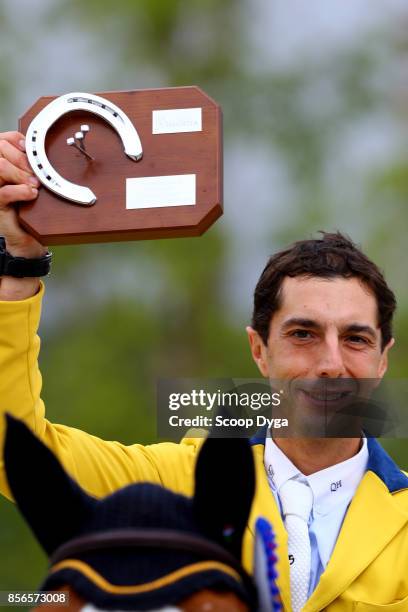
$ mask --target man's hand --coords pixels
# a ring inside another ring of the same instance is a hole
[[[33,173],[25,153],[25,138],[20,132],[5,132],[0,134],[0,236],[4,236],[7,250],[11,255],[32,258],[39,258],[48,250],[19,225],[17,213],[13,205],[17,202],[34,200],[38,195],[38,190],[40,183]],[[39,279],[27,278],[19,279],[5,276],[0,278],[0,300],[18,300],[32,296],[38,291]]]

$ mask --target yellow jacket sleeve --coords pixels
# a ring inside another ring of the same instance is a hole
[[[56,455],[73,478],[89,493],[99,498],[134,481],[148,481],[162,484],[178,492],[190,495],[192,493],[194,462],[196,454],[196,446],[192,441],[181,444],[166,443],[143,446],[138,444],[127,446],[117,442],[104,441],[83,431],[62,425],[51,424],[45,417],[45,408],[40,396],[42,381],[37,361],[40,348],[40,340],[37,334],[41,311],[41,302],[44,291],[43,284],[38,294],[28,299],[19,301],[0,301],[0,492],[6,496],[11,497],[4,470],[3,451],[5,422],[4,415],[7,412],[23,420]],[[24,449],[21,449],[21,461],[29,461],[29,457],[24,457]]]

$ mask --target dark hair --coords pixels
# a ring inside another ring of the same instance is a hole
[[[259,334],[266,346],[268,340],[270,323],[273,315],[281,306],[281,287],[285,277],[295,277],[299,276],[329,278],[339,277],[348,278],[356,277],[361,280],[374,295],[377,301],[378,313],[378,321],[382,336],[381,349],[383,349],[392,337],[392,318],[397,305],[394,294],[388,286],[382,273],[374,263],[347,237],[338,232],[332,233],[320,232],[323,238],[306,240],[296,242],[288,248],[279,252],[271,257],[261,275],[254,292],[254,306],[252,320],[252,326]]]

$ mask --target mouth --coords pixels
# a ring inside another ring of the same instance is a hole
[[[282,409],[288,417],[292,426],[293,435],[297,436],[322,438],[329,437],[353,437],[361,435],[361,389],[360,380],[347,378],[341,379],[300,379],[292,380],[286,388],[287,393],[282,404]]]
[[[343,379],[335,381],[299,381],[291,391],[295,391],[295,396],[300,403],[316,408],[338,410],[346,406],[355,399],[358,394],[358,389],[355,383],[347,379]]]
[[[352,392],[348,390],[346,391],[313,390],[299,389],[298,391],[308,400],[316,404],[320,405],[335,404],[343,401],[352,397]]]

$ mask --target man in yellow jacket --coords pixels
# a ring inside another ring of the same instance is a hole
[[[341,612],[387,610],[408,612],[408,479],[373,438],[273,438],[263,435],[252,440],[257,473],[257,490],[244,542],[244,564],[251,568],[254,522],[260,514],[271,520],[277,535],[279,562],[279,585],[285,610]],[[324,234],[321,240],[301,241],[270,259],[256,286],[252,326],[247,329],[252,355],[262,375],[271,379],[298,380],[381,379],[386,373],[388,354],[393,344],[392,320],[396,302],[380,271],[357,247],[339,234]],[[201,440],[187,438],[180,444],[166,443],[144,446],[104,441],[74,428],[51,424],[45,417],[44,406],[40,398],[41,378],[37,363],[40,342],[37,335],[43,286],[33,274],[42,268],[46,249],[20,227],[12,203],[35,199],[39,185],[28,166],[22,134],[12,132],[0,134],[0,235],[5,236],[5,249],[0,250],[0,308],[0,408],[25,421],[60,459],[67,470],[87,492],[99,497],[133,481],[154,481],[183,494],[192,494],[194,465]],[[300,530],[307,529],[307,553],[299,551],[292,537],[297,510],[288,510],[287,484],[300,483],[311,504]],[[321,408],[323,399],[308,386],[299,389],[299,407],[308,415]],[[4,495],[10,496],[1,461],[0,468],[0,488]],[[303,574],[296,573],[299,557],[309,556]],[[26,274],[24,278],[13,276],[17,270]],[[3,441],[4,418],[1,422],[1,444]]]

